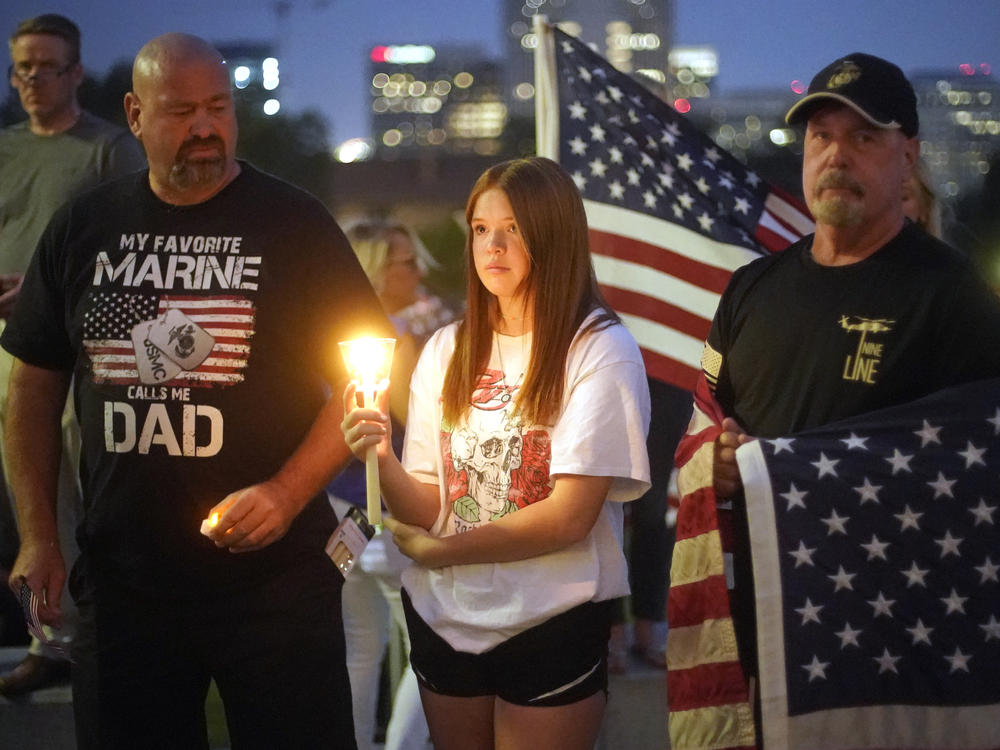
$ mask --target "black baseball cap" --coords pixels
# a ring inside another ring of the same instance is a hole
[[[881,58],[863,53],[853,53],[838,59],[821,70],[811,81],[806,96],[793,105],[786,115],[786,122],[793,125],[804,123],[816,107],[830,100],[837,101],[851,108],[874,125],[883,128],[899,128],[908,138],[917,135],[919,124],[915,94],[912,86],[898,66]]]

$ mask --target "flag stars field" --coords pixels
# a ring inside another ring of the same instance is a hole
[[[945,615],[949,615],[954,613],[965,614],[965,610],[964,606],[969,597],[961,597],[953,587],[948,597],[943,597],[939,600],[945,605],[946,609]]]
[[[980,584],[995,583],[1000,583],[1000,576],[997,575],[1000,573],[1000,566],[991,562],[991,557],[987,556],[984,561],[983,565],[979,566],[975,566],[975,570],[980,573]]]
[[[892,467],[892,474],[895,475],[899,472],[913,472],[908,463],[913,459],[913,454],[903,454],[898,448],[894,448],[892,457],[884,458]]]
[[[781,494],[781,497],[787,500],[787,506],[786,510],[790,511],[794,507],[805,509],[806,506],[804,501],[808,494],[807,492],[798,490],[794,482],[791,483],[789,491]]]
[[[978,526],[982,523],[993,525],[993,515],[997,508],[995,505],[991,506],[986,504],[984,498],[980,497],[979,504],[974,508],[969,508],[968,511],[972,514],[975,519],[975,526]]]
[[[801,624],[805,625],[810,622],[820,623],[819,613],[824,607],[824,605],[814,605],[807,596],[804,606],[794,610],[802,616],[802,620]]]
[[[815,462],[810,462],[818,469],[818,479],[828,475],[835,477],[837,477],[836,466],[840,459],[829,459],[822,451],[820,454],[819,460]]]
[[[868,600],[868,604],[872,607],[874,617],[884,616],[891,619],[893,616],[891,608],[896,603],[896,599],[887,599],[880,590],[875,600]]]
[[[1000,435],[1000,407],[997,407],[995,414],[992,418],[987,419],[987,422],[993,425],[994,429],[993,431],[993,435]]]
[[[907,588],[917,585],[926,588],[925,578],[929,572],[929,569],[923,569],[918,566],[915,560],[911,563],[910,568],[900,573],[907,579]]]
[[[842,650],[849,646],[860,648],[858,637],[864,632],[860,629],[854,629],[849,622],[845,622],[845,627],[841,630],[834,633],[841,641],[840,649]]]
[[[776,439],[769,441],[774,447],[774,451],[775,455],[779,454],[783,451],[788,451],[789,453],[793,453],[793,447],[795,440],[792,438],[776,438]]]
[[[985,467],[986,463],[983,457],[986,452],[986,447],[980,448],[974,445],[971,441],[967,441],[966,450],[957,453],[965,459],[965,468],[968,469],[975,465],[980,465]]]
[[[803,565],[808,565],[813,566],[812,554],[816,552],[816,548],[807,548],[804,542],[800,541],[798,549],[787,553],[795,559],[795,567],[797,568]]]
[[[904,531],[908,529],[920,530],[919,520],[925,513],[913,511],[908,504],[904,506],[904,513],[894,514],[896,518],[900,521],[900,531]]]
[[[867,476],[863,478],[863,484],[852,489],[860,495],[860,505],[868,502],[879,503],[878,493],[882,489],[882,485],[873,485]]]
[[[941,441],[939,437],[940,427],[933,427],[927,420],[923,420],[922,428],[913,433],[921,438],[921,449],[930,444],[940,444]]]
[[[817,679],[826,679],[825,670],[830,666],[830,662],[821,662],[816,655],[813,655],[812,662],[806,665],[802,665],[802,668],[808,672],[808,679],[810,683]]]
[[[874,533],[870,542],[859,545],[867,551],[867,560],[870,561],[877,559],[888,560],[885,550],[890,546],[890,543],[881,541]]]
[[[953,654],[945,657],[949,664],[952,673],[959,671],[969,672],[968,663],[972,657],[972,654],[963,654],[957,646]]]
[[[930,635],[935,629],[931,627],[927,627],[919,617],[916,623],[912,628],[905,629],[912,635],[912,645],[917,645],[921,643],[927,645],[931,645]]]
[[[952,489],[957,480],[950,480],[945,477],[943,473],[939,471],[937,477],[934,481],[928,481],[926,484],[935,490],[934,499],[941,497],[948,497],[953,499],[954,495]]]
[[[991,615],[988,622],[979,626],[984,632],[986,641],[996,640],[1000,642],[1000,623],[995,615]]]
[[[887,673],[898,674],[896,664],[902,657],[892,655],[886,647],[881,655],[872,659],[878,664],[879,668],[878,673],[881,674]]]
[[[856,576],[856,574],[848,573],[843,566],[839,566],[836,574],[827,576],[835,584],[834,589],[835,593],[843,589],[848,590],[853,590],[854,588],[851,582]]]
[[[830,535],[837,533],[847,535],[846,523],[851,519],[847,516],[839,516],[834,508],[829,517],[820,519],[828,528],[827,534]]]
[[[959,547],[963,540],[961,537],[953,537],[949,529],[942,538],[933,540],[941,548],[940,555],[942,559],[950,555],[960,556]]]
[[[866,443],[868,439],[867,437],[861,437],[857,435],[852,431],[847,438],[843,438],[840,440],[848,449],[867,450]]]

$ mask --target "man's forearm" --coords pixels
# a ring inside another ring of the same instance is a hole
[[[22,543],[57,543],[56,504],[61,447],[61,420],[70,380],[70,373],[36,367],[15,359],[8,387],[8,408],[4,433],[4,449],[9,484],[13,493]]]

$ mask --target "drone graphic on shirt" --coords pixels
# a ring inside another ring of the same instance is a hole
[[[892,332],[895,321],[888,319],[871,319],[858,316],[849,316],[843,315],[839,320],[840,327],[849,332],[860,332],[860,340],[853,355],[847,355],[842,372],[842,380],[862,382],[873,386],[877,379],[878,369],[884,354],[884,343],[868,341],[869,334],[879,334]]]

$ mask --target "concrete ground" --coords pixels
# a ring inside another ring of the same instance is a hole
[[[665,671],[646,666],[641,660],[633,658],[626,673],[611,676],[609,701],[601,734],[594,750],[663,750],[668,747],[666,728],[666,688]],[[71,691],[68,685],[40,690],[14,702],[0,698],[0,748],[7,750],[75,750]],[[213,691],[207,703],[211,747],[220,749],[229,747],[220,701]],[[24,657],[27,648],[0,648],[0,672],[6,672]]]

